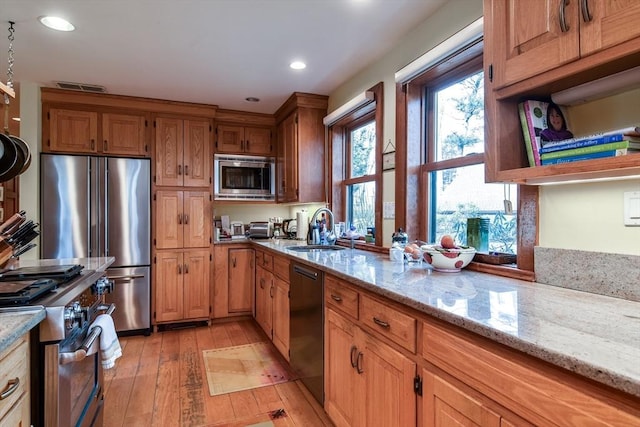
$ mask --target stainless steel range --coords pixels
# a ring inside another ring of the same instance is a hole
[[[100,313],[111,314],[116,306],[104,304],[104,294],[111,291],[113,283],[107,279],[102,271],[88,270],[74,264],[68,265],[26,267],[0,274],[0,305],[5,309],[25,310],[31,307],[44,307],[47,316],[40,325],[31,331],[31,359],[32,425],[37,427],[102,426],[103,415],[104,383],[99,347],[100,327],[89,328]]]

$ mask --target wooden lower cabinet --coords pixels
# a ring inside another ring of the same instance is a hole
[[[258,265],[256,268],[255,299],[255,319],[270,339],[272,339],[272,327],[273,323],[272,312],[272,299],[274,283],[274,278],[273,273]]]
[[[252,314],[254,309],[255,301],[254,285],[255,275],[254,250],[250,245],[239,243],[237,244],[222,244],[214,245],[214,279],[213,284],[214,292],[212,304],[214,318],[223,318],[232,316]]]
[[[209,250],[187,250],[183,251],[160,251],[156,253],[155,260],[156,266],[154,270],[156,287],[155,294],[155,307],[154,318],[156,323],[173,322],[187,320],[208,319],[210,315],[210,281],[211,255]]]
[[[0,401],[0,426],[14,427],[31,425],[30,420],[30,404],[29,383],[30,379],[29,370],[30,351],[29,346],[29,335],[25,334],[19,338],[4,351],[0,355],[0,387],[2,394]]]
[[[272,340],[275,346],[284,357],[289,361],[290,316],[289,294],[290,286],[288,282],[274,275],[274,286],[272,306]]]
[[[416,426],[416,396],[413,389],[414,380],[416,373],[416,363],[406,356],[360,328],[347,318],[328,308],[325,312],[325,410],[337,426]]]

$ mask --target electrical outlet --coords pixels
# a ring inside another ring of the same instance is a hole
[[[383,219],[394,219],[395,217],[395,202],[384,202],[383,205]]]
[[[624,226],[640,226],[640,190],[635,192],[624,192]]]

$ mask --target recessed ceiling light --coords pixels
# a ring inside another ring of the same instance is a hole
[[[255,97],[249,97],[245,98],[246,101],[251,102],[259,102],[260,100],[259,98]]]
[[[73,31],[75,28],[73,24],[66,20],[62,18],[53,16],[42,16],[38,18],[38,19],[42,24],[49,28],[60,31]]]
[[[290,68],[297,70],[300,70],[306,68],[306,64],[304,62],[300,61],[295,61],[290,64]]]

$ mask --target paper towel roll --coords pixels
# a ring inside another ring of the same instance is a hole
[[[296,219],[297,231],[296,238],[299,240],[306,240],[308,234],[309,226],[308,214],[306,211],[296,212]]]

